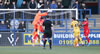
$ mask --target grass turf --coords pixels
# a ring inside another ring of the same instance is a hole
[[[42,47],[36,46],[37,47],[27,46],[23,46],[9,47],[10,46],[6,47],[8,46],[4,47],[0,46],[0,54],[100,54],[100,46],[96,46],[84,47],[86,46],[82,47],[78,47],[76,48],[72,47],[60,46],[53,46],[53,48],[51,51],[47,46],[46,49],[42,49]]]

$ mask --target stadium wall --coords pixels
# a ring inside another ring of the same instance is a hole
[[[15,36],[14,33],[10,32],[0,32],[0,46],[22,46],[23,39],[22,41],[23,37],[22,39],[22,33],[15,33]]]
[[[13,33],[9,32],[3,33],[5,32],[0,32],[0,46],[31,46],[32,44],[32,34],[30,33],[18,33],[20,32],[16,33],[15,32],[15,37]],[[53,38],[53,45],[56,46],[73,46],[73,40],[74,38],[72,33],[62,32],[64,33],[59,32],[61,33],[58,32],[56,33],[54,33]],[[89,36],[91,45],[93,46],[97,46],[100,45],[100,33],[98,32],[90,32]],[[82,38],[84,43],[85,43],[86,46],[87,44],[87,42],[85,38],[83,33],[81,33],[81,38]],[[35,44],[38,45],[38,43]],[[42,42],[42,39],[41,40]],[[48,44],[48,43],[47,42],[47,44]],[[80,42],[80,44],[81,44],[81,43]]]

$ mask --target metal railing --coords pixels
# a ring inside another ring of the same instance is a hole
[[[24,11],[21,12],[23,12],[22,15],[22,19],[16,19],[19,21],[26,21],[26,32],[33,31],[33,29],[29,29],[28,27],[28,25],[29,27],[28,22],[33,21],[33,19],[25,19],[24,16]],[[81,18],[78,20],[82,21],[83,20],[82,15],[82,11],[89,11],[89,15],[91,18],[91,9],[85,9],[87,10],[79,9]],[[0,29],[0,31],[24,31],[20,29],[15,30],[17,29]],[[67,28],[67,22],[66,24],[66,28],[64,29],[55,29],[55,31],[62,31],[60,30],[65,31],[67,32],[68,30],[72,30]],[[96,27],[96,19],[89,18],[90,21],[94,21],[94,27]],[[64,21],[64,19],[52,19],[52,21]],[[5,13],[3,11],[3,19],[0,19],[0,21],[5,20]],[[93,30],[96,31],[97,30],[98,31],[99,30],[100,32],[100,29],[90,29],[92,32]],[[69,19],[65,19],[65,22],[69,21]],[[12,16],[15,17],[15,16],[16,15]],[[11,19],[10,18],[10,20],[11,20]]]

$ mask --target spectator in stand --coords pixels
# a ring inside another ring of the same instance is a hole
[[[3,31],[1,29],[7,29],[7,26],[4,21],[1,21],[0,25],[0,30]]]
[[[82,18],[84,19],[86,16],[86,6],[84,2],[81,2],[80,5],[80,9],[84,9],[84,11],[82,11]]]
[[[79,9],[80,7],[80,5],[78,1],[75,1],[75,2],[72,7],[72,8],[76,8]]]
[[[17,0],[17,4],[16,2],[17,8],[21,8],[21,4],[23,3],[23,0]]]
[[[51,4],[50,5],[50,9],[57,9],[57,5],[55,1],[53,0]],[[55,15],[55,12],[57,11],[53,11],[52,14]],[[54,20],[53,23],[54,25],[57,24]],[[56,17],[54,16],[51,18],[56,19]]]
[[[59,2],[57,3],[58,9],[62,9],[63,8],[63,4],[62,6],[61,2]]]
[[[19,24],[19,28],[17,28],[22,30],[18,32],[25,32],[26,26],[24,21],[23,21]]]
[[[19,27],[19,21],[15,19],[12,19],[10,23],[11,27],[11,29],[18,29]]]
[[[78,1],[74,1],[76,2],[72,5],[72,8],[75,8],[80,9],[80,5]],[[78,11],[78,15],[79,17],[78,18],[80,19],[80,11]]]
[[[11,4],[13,2],[17,3],[17,0],[10,0]]]
[[[12,9],[16,9],[16,7],[17,9],[16,4],[14,0],[10,5],[11,10]]]
[[[21,3],[21,9],[27,9],[28,7],[26,1],[23,1],[22,5]]]
[[[64,6],[60,3],[62,2],[57,2],[58,9],[62,9],[63,7]],[[57,21],[57,25],[61,25],[61,21]],[[60,16],[62,15],[59,15],[58,14],[57,19],[61,19],[61,17]],[[58,11],[56,12],[60,12],[62,11]]]
[[[10,22],[7,18],[5,21],[6,26],[7,24],[7,29],[10,29]]]
[[[4,7],[4,6],[1,0],[0,1],[0,9],[3,9]]]
[[[50,5],[50,9],[56,9],[57,7],[57,5],[54,0],[53,0],[51,4]]]
[[[10,0],[1,0],[6,3],[6,2],[10,2]]]
[[[65,8],[69,8],[70,4],[71,6],[71,1],[73,0],[62,0],[62,4],[64,7]]]
[[[47,2],[44,4],[44,7],[45,9],[49,9],[50,4],[49,1],[45,1]]]
[[[29,3],[29,9],[36,9],[37,7],[37,2],[33,0],[31,0]]]
[[[44,7],[44,1],[43,0],[39,0],[38,4],[38,8],[41,9],[45,8]]]
[[[8,9],[10,8],[10,2],[6,2],[5,4],[5,8]]]
[[[2,3],[2,0],[0,0],[0,3]]]
[[[28,3],[32,0],[24,0],[22,0],[27,2],[25,3]]]

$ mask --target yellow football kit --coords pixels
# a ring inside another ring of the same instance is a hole
[[[77,37],[80,36],[80,29],[78,23],[79,25],[78,21],[72,21],[71,26],[72,24],[73,29],[73,33],[74,37],[77,36]]]
[[[73,33],[74,37],[76,37],[74,40],[74,45],[77,44],[78,44],[78,38],[80,40],[83,45],[82,37],[81,39],[80,34],[80,29],[78,21],[75,20],[74,22],[73,20],[71,24],[73,28]]]

